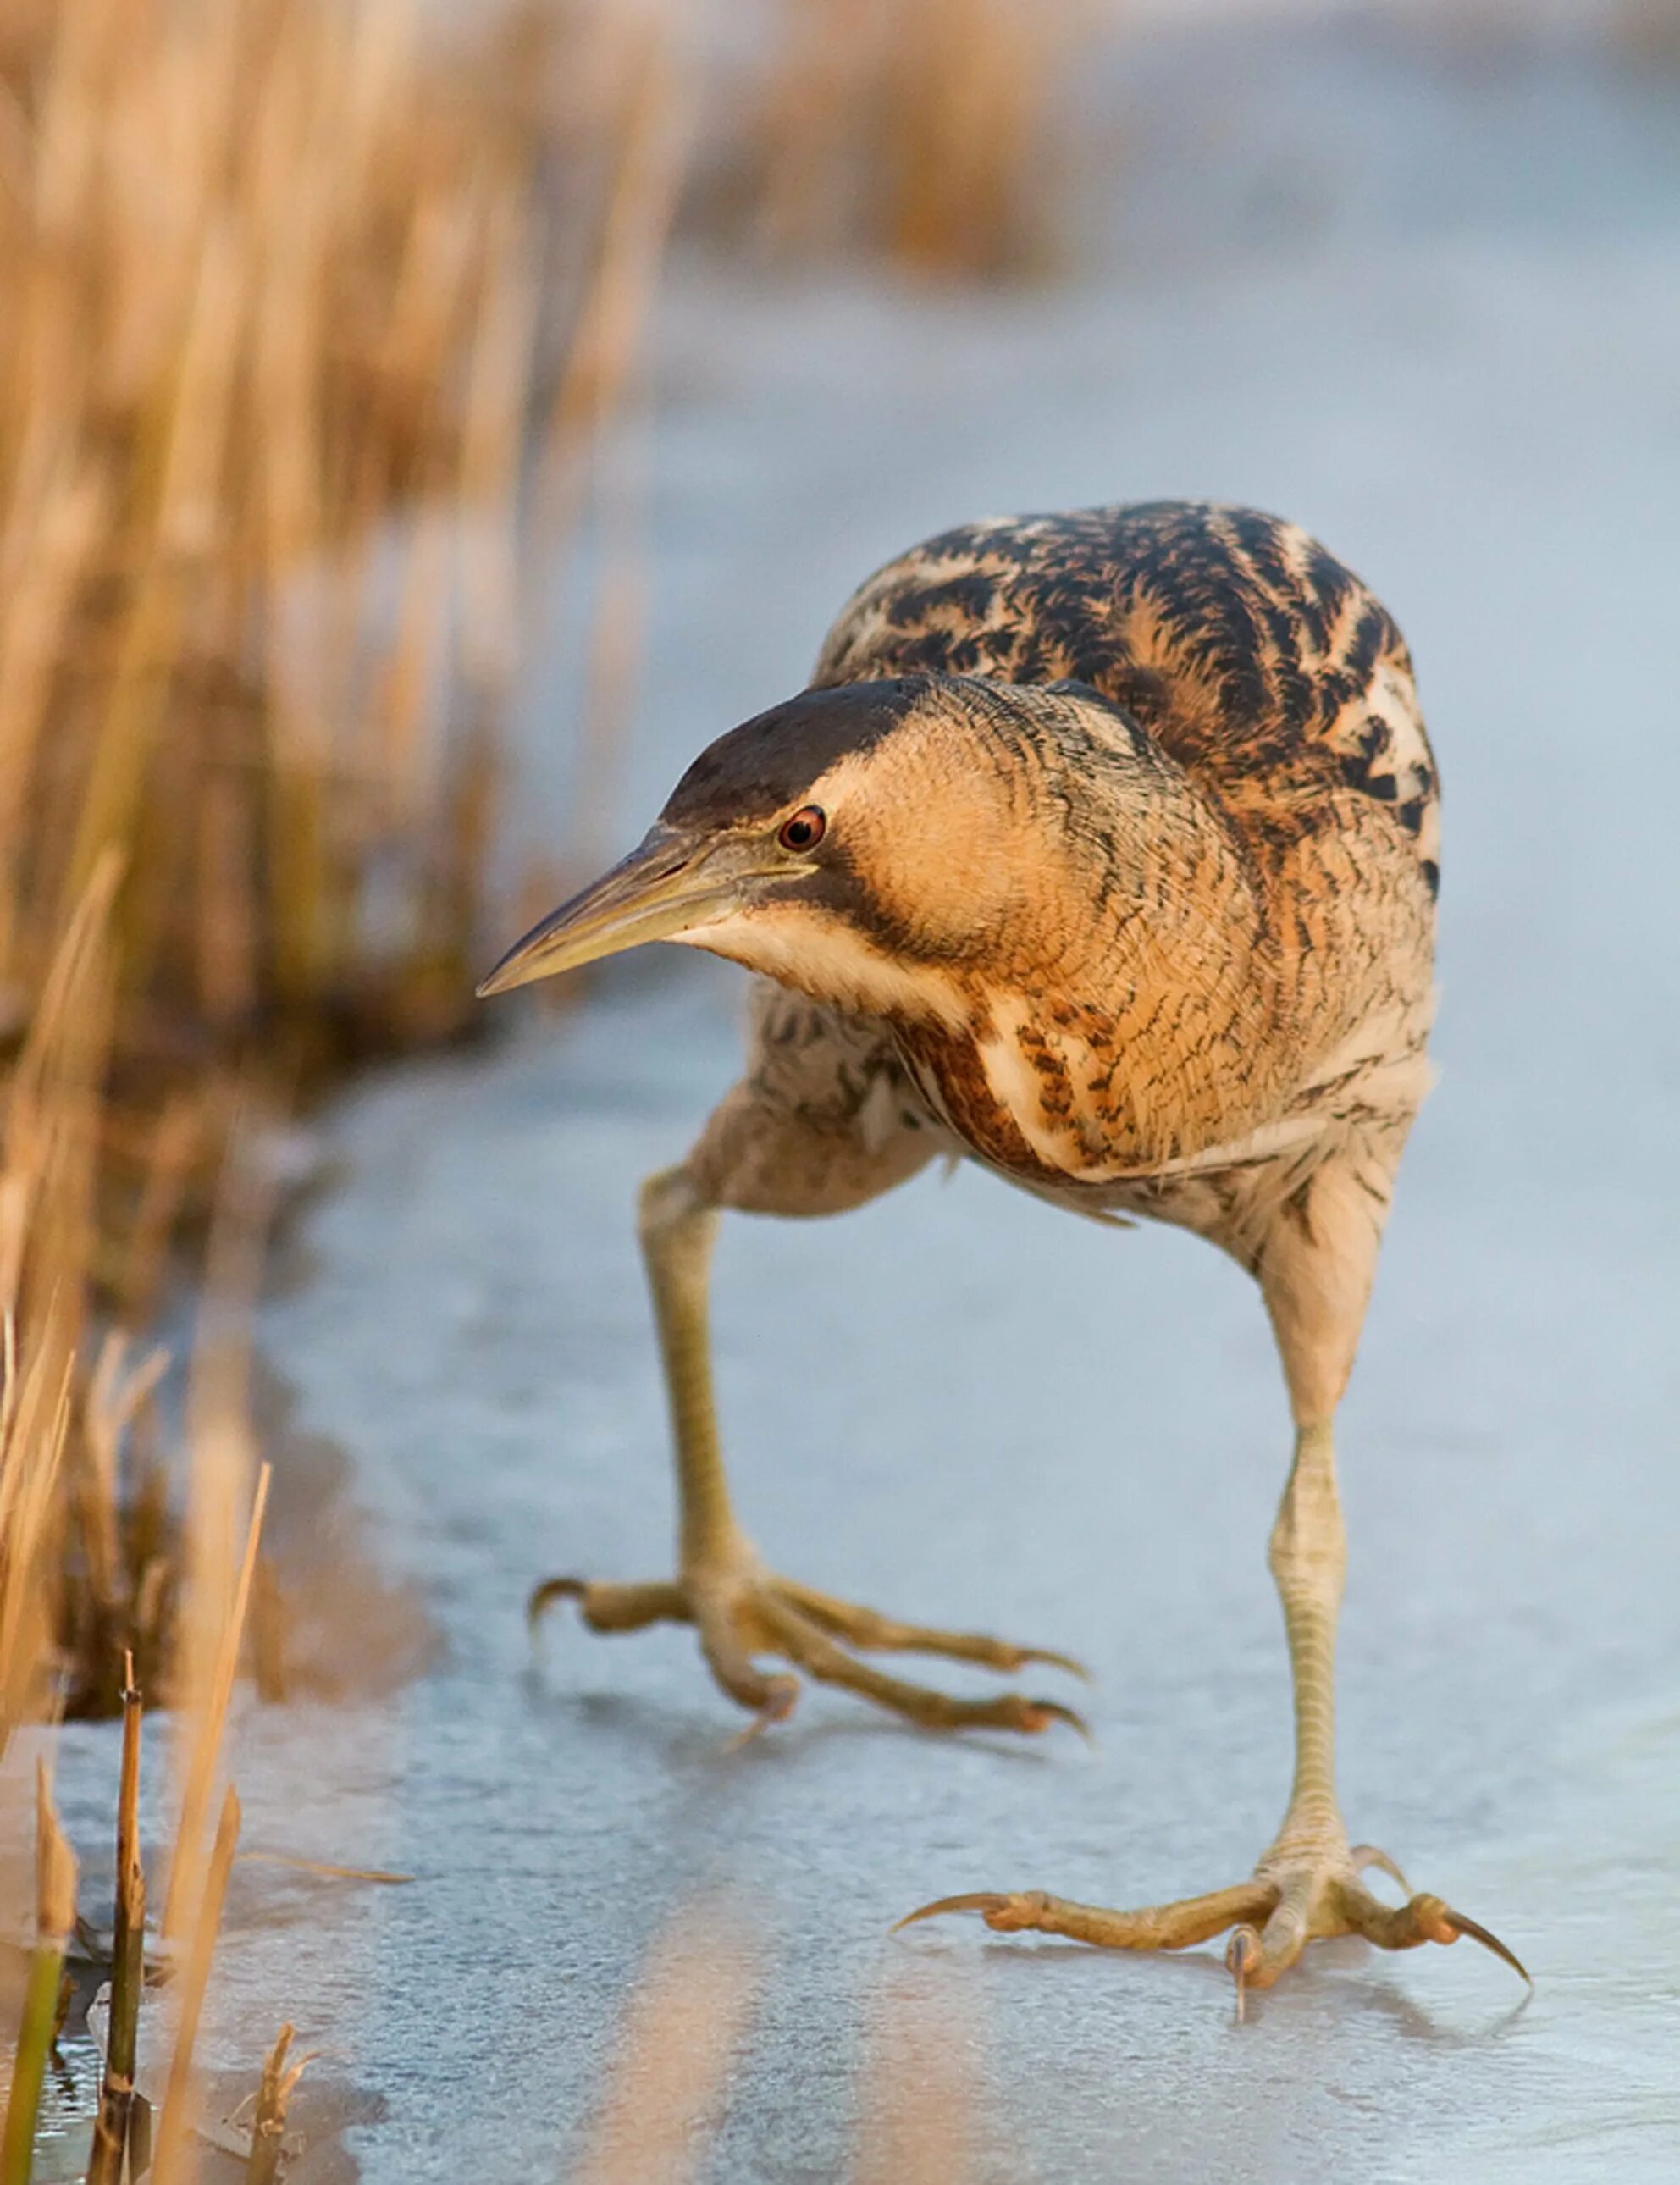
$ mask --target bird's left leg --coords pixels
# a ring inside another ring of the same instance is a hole
[[[1398,1908],[1374,1897],[1361,1877],[1374,1866],[1408,1888],[1395,1862],[1370,1845],[1350,1845],[1337,1800],[1334,1771],[1334,1651],[1346,1564],[1345,1536],[1337,1490],[1332,1421],[1353,1359],[1381,1232],[1371,1176],[1352,1165],[1319,1171],[1305,1202],[1281,1214],[1261,1252],[1258,1269],[1282,1356],[1296,1423],[1294,1459],[1271,1535],[1270,1561],[1283,1611],[1293,1686],[1296,1765],[1283,1824],[1246,1883],[1142,1910],[1113,1911],[1033,1892],[963,1894],[921,1907],[905,1924],[946,1911],[978,1910],[997,1931],[1039,1931],[1112,1948],[1182,1949],[1231,1929],[1226,1959],[1239,1987],[1270,1986],[1316,1939],[1353,1933],[1393,1950],[1471,1936],[1524,1974],[1517,1959],[1488,1931],[1432,1895],[1414,1895]]]
[[[539,1584],[529,1600],[533,1618],[558,1599],[575,1598],[589,1629],[622,1634],[672,1620],[692,1624],[716,1682],[761,1725],[785,1715],[800,1690],[795,1674],[766,1672],[761,1657],[778,1657],[815,1680],[842,1688],[927,1729],[1041,1732],[1058,1721],[1084,1728],[1072,1709],[1019,1691],[960,1696],[890,1674],[864,1654],[920,1651],[1008,1674],[1036,1662],[1082,1673],[1068,1656],[992,1636],[907,1622],[784,1578],[764,1563],[734,1512],[716,1419],[710,1361],[709,1265],[721,1210],[812,1217],[859,1207],[918,1171],[939,1144],[913,1110],[880,1037],[772,988],[761,994],[750,1074],[721,1104],[684,1164],[650,1179],[642,1192],[639,1223],[673,1418],[678,1508],[678,1569],[672,1579],[630,1584],[561,1577]]]

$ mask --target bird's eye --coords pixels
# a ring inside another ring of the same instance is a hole
[[[799,809],[784,823],[779,831],[778,840],[784,847],[791,851],[804,852],[814,847],[823,838],[827,824],[826,815],[820,807],[808,805]]]

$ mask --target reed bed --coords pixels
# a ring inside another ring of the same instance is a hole
[[[121,1437],[110,1424],[149,1405],[158,1377],[149,1362],[125,1378],[106,1338],[91,1379],[77,1376],[95,1314],[88,1270],[99,1143],[99,1095],[108,1064],[117,861],[110,852],[96,867],[43,981],[43,999],[8,1088],[0,1129],[0,1308],[6,1373],[0,1407],[0,1804],[15,1806],[15,1765],[25,1739],[37,1749],[36,1906],[0,1905],[0,1925],[28,1938],[29,1972],[18,2010],[0,2171],[5,2185],[25,2185],[43,2069],[63,2017],[59,1975],[75,1911],[75,1862],[59,1830],[47,1788],[42,1743],[68,1703],[87,1701],[81,1679],[101,1659],[76,1651],[90,1632],[120,1644],[113,1666],[125,1719],[116,1803],[112,2000],[105,2083],[93,2132],[92,2177],[114,2180],[134,2115],[136,2026],[145,1976],[145,1883],[137,1836],[141,1706],[131,1634],[142,1634],[166,1662],[174,1723],[176,1830],[157,1950],[182,1962],[179,2023],[154,2174],[165,2180],[187,2175],[193,2094],[192,2051],[237,1828],[237,1797],[225,1780],[226,1728],[243,1641],[268,1484],[247,1424],[245,1361],[260,1262],[260,1213],[248,1192],[229,1192],[219,1222],[188,1412],[189,1482],[180,1527],[159,1523],[142,1560],[120,1484]],[[165,1655],[156,1607],[166,1589],[181,1609]],[[204,1841],[219,1791],[221,1818],[212,1844]]]
[[[547,340],[539,301],[586,280],[591,247],[569,233],[566,264],[544,193],[555,147],[540,95],[539,14],[504,6],[466,48],[441,49],[401,0],[74,0],[8,8],[0,34],[0,285],[8,318],[0,355],[0,1005],[14,1038],[33,1018],[59,935],[102,856],[117,852],[113,1045],[103,1123],[99,1273],[126,1307],[148,1301],[180,1205],[205,1200],[237,1096],[256,1077],[289,1101],[351,1059],[451,1037],[468,1025],[516,627],[522,465]],[[602,146],[578,149],[574,182],[587,194]]]
[[[243,1190],[272,1188],[277,1120],[352,1062],[463,1035],[487,927],[509,683],[542,557],[534,543],[588,505],[594,445],[612,432],[675,201],[667,39],[656,25],[502,1],[445,39],[411,0],[14,1],[0,25],[0,1029],[7,1178],[0,1208],[0,1306],[13,1311],[0,1411],[0,1510],[12,1562],[0,1615],[0,1722],[15,1724],[47,1700],[16,1685],[56,1662],[50,1702],[70,1713],[118,1710],[125,1646],[153,1697],[179,1680],[170,1642],[186,1554],[155,1396],[166,1361],[142,1337],[185,1238],[201,1249],[236,1134]],[[194,1450],[219,1447],[222,1427],[199,1422]]]
[[[116,1624],[121,1604],[132,1623],[152,1629],[142,1601],[159,1590],[144,1572],[131,1585],[117,1539],[117,1486],[103,1476],[114,1449],[103,1431],[111,1407],[92,1432],[87,1425],[93,1387],[107,1397],[114,1375],[78,1382],[88,1322],[98,1136],[110,1015],[109,922],[118,871],[113,857],[97,868],[43,981],[42,1001],[12,1074],[0,1115],[0,1342],[3,1347],[3,1385],[0,1385],[0,1758],[20,1724],[60,1712],[65,1701],[64,1647],[71,1629]],[[121,1653],[113,1662],[113,1681],[120,1683]]]

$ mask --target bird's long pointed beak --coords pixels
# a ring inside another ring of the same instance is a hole
[[[740,906],[744,874],[728,869],[711,843],[696,845],[673,829],[656,824],[640,845],[590,886],[550,914],[515,944],[476,990],[480,998],[493,996],[656,940],[675,938]]]

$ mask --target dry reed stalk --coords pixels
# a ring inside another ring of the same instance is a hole
[[[108,2036],[100,2098],[86,2185],[120,2185],[134,2097],[138,2015],[144,1980],[145,1880],[139,1850],[138,1791],[142,1707],[131,1653],[125,1660],[122,1752],[117,1825],[113,1960]]]
[[[157,1391],[170,1364],[170,1354],[162,1345],[153,1345],[131,1364],[131,1337],[111,1327],[100,1344],[83,1391],[82,1424],[87,1477],[84,1529],[92,1584],[103,1601],[114,1601],[120,1581],[119,1567],[122,1549],[117,1516],[120,1505],[120,1461],[122,1445],[134,1423]]]
[[[288,2067],[287,2056],[295,2030],[289,2023],[282,2026],[273,2048],[264,2063],[251,2130],[252,2146],[246,2170],[245,2185],[272,2185],[278,2176],[286,2123],[292,2094],[311,2059],[306,2056]]]
[[[7,1321],[6,1397],[0,1415],[0,1755],[17,1726],[47,1712],[52,1697],[53,1612],[58,1585],[62,1512],[58,1493],[70,1416],[70,1344],[63,1312],[55,1303],[47,1317],[46,1337],[20,1377],[12,1322]]]
[[[165,1284],[171,1239],[211,1133],[202,1093],[185,1091],[169,1097],[155,1118],[146,1122],[144,1143],[131,1156],[134,1172],[138,1180],[131,1223],[109,1271],[109,1283],[114,1310],[131,1324],[142,1323],[155,1310]]]
[[[387,1886],[407,1885],[414,1880],[414,1875],[389,1870],[350,1866],[260,1849],[251,1849],[240,1852],[238,1864],[268,1864],[320,1878],[359,1881]]]
[[[714,1906],[690,1908],[678,1915],[651,1953],[633,1993],[603,2098],[572,2185],[683,2185],[701,2165],[736,2045],[745,2027],[758,1975],[753,1952],[738,1925]]]
[[[759,174],[753,215],[760,245],[782,256],[838,249],[857,239],[859,218],[867,218],[857,175],[860,132],[873,137],[879,128],[880,77],[892,40],[892,0],[784,0],[784,46],[764,90],[757,120]]]
[[[44,980],[41,1002],[7,1090],[0,1129],[0,1752],[17,1724],[49,1711],[53,1700],[68,1504],[64,1484],[72,1418],[72,1385],[85,1315],[85,1268],[91,1247],[94,1122],[108,1020],[109,970],[105,929],[118,875],[114,860],[104,860],[93,875]],[[109,1537],[101,1528],[93,1553]]]
[[[226,1719],[244,1640],[271,1478],[271,1467],[257,1461],[249,1410],[251,1328],[260,1285],[271,1189],[246,1154],[247,1137],[235,1141],[211,1235],[188,1386],[187,1433],[190,1478],[185,1536],[184,1584],[176,1635],[172,1691],[179,1709],[171,1753],[180,1798],[176,1840],[160,1926],[165,1942],[177,1937],[196,1900],[202,1869],[204,1834],[221,1759]],[[241,1507],[249,1498],[240,1551]]]
[[[270,1556],[260,1556],[255,1568],[249,1614],[251,1675],[260,1700],[265,1704],[284,1704],[289,1688],[287,1666],[287,1615],[277,1573]]]
[[[92,1171],[98,1099],[108,1048],[111,968],[107,934],[121,864],[114,854],[100,861],[73,910],[44,977],[40,999],[7,1089],[0,1185],[0,1305],[24,1322],[44,1299],[61,1292],[80,1305],[83,1276],[91,1254]]]
[[[196,2110],[193,2062],[204,2002],[241,1821],[240,1802],[231,1785],[223,1798],[215,1837],[193,1914],[191,1934],[176,2003],[176,2033],[150,2174],[151,2185],[189,2185],[197,2166],[191,2139]],[[180,1868],[180,1842],[174,1871]]]
[[[70,1534],[70,1585],[59,1613],[60,1649],[65,1658],[65,1711],[78,1716],[108,1713],[122,1707],[126,1685],[118,1673],[125,1652],[138,1657],[147,1678],[157,1676],[162,1666],[164,1610],[173,1597],[166,1568],[148,1586],[145,1566],[163,1551],[170,1527],[160,1503],[161,1474],[126,1456],[138,1422],[149,1407],[170,1361],[167,1352],[157,1345],[132,1361],[131,1339],[109,1329],[94,1353],[91,1372],[79,1364],[74,1455],[66,1499]]]
[[[894,174],[888,233],[894,256],[920,271],[974,275],[1030,264],[1039,253],[1032,223],[1043,194],[1034,168],[1047,155],[1044,127],[1069,24],[1069,8],[1036,0],[924,0],[910,16],[908,50],[890,79],[889,139],[894,148]]]
[[[113,1111],[105,1120],[100,1206],[107,1235],[134,1239],[121,1296],[145,1302],[176,1211],[195,1205],[219,1164],[217,1085],[252,1069],[285,1098],[357,1056],[476,1023],[469,990],[486,920],[488,852],[527,530],[520,473],[539,379],[573,331],[539,309],[552,273],[595,219],[591,167],[617,147],[543,93],[544,81],[593,78],[618,31],[600,14],[500,0],[442,30],[416,0],[148,0],[33,8],[19,3],[0,21],[0,282],[8,332],[0,349],[0,1041],[34,1019],[59,926],[108,847],[124,854]],[[595,252],[600,281],[639,238],[613,234]]]
[[[202,1863],[201,1840],[225,1736],[226,1715],[238,1662],[271,1469],[265,1462],[258,1474],[243,1553],[231,1598],[222,1597],[220,1527],[211,1526],[190,1582],[195,1599],[184,1620],[187,1653],[186,1718],[182,1725],[181,1814],[161,1926],[165,1942],[177,1936],[193,1903]],[[219,1516],[226,1481],[221,1451],[204,1492],[204,1505]]]
[[[36,1942],[31,1956],[0,2145],[0,2185],[29,2185],[35,2130],[46,2065],[59,2031],[64,1953],[75,1919],[76,1861],[59,1825],[44,1760],[36,1763]]]
[[[785,255],[850,246],[875,249],[920,274],[974,277],[1018,272],[1042,260],[1052,172],[1047,131],[1075,41],[1093,12],[1086,0],[781,0],[782,36],[750,127],[752,209],[761,241]]]

